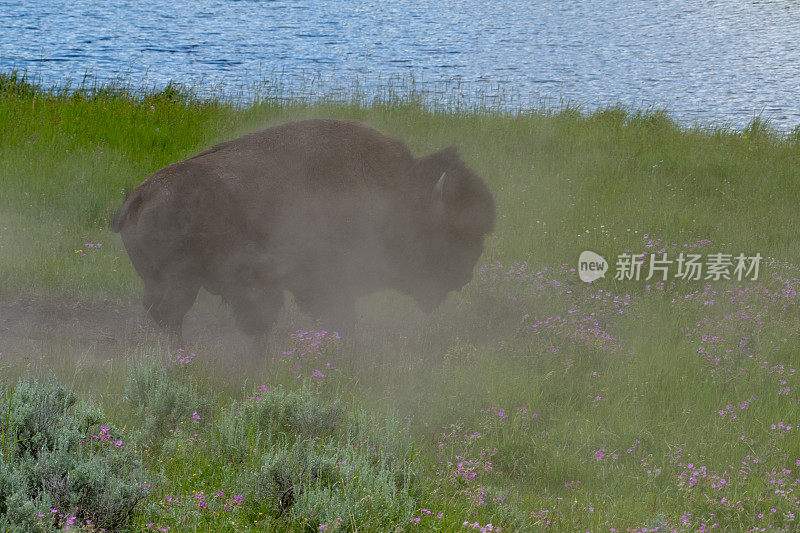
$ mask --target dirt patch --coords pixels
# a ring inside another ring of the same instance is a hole
[[[100,300],[78,300],[62,298],[43,299],[20,299],[0,300],[0,352],[7,354],[35,345],[58,343],[82,346],[102,344],[134,344],[166,338],[150,319],[139,304]],[[184,338],[191,344],[221,345],[227,347],[240,346],[248,340],[236,330],[229,313],[223,305],[206,302],[195,306],[186,317],[184,325]]]
[[[17,299],[0,301],[0,339],[7,340],[22,339],[43,341],[57,339],[79,340],[87,342],[110,341],[140,337],[154,330],[149,324],[143,310],[107,301],[78,301],[66,299],[46,299],[38,300]]]

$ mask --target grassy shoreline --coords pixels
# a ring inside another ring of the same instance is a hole
[[[757,119],[743,131],[679,127],[664,113],[608,109],[585,115],[574,109],[505,114],[482,110],[442,112],[411,98],[379,102],[310,102],[269,99],[246,106],[195,98],[176,86],[148,94],[117,86],[74,91],[39,89],[14,73],[0,75],[0,299],[108,300],[127,307],[138,297],[139,281],[108,221],[127,193],[153,171],[245,132],[291,120],[323,116],[362,120],[405,141],[416,155],[454,144],[467,164],[486,180],[498,203],[498,224],[472,283],[428,317],[399,294],[380,293],[360,301],[359,347],[350,354],[290,307],[269,343],[274,359],[255,372],[237,373],[235,351],[210,342],[194,347],[192,360],[182,364],[154,338],[125,337],[106,342],[82,341],[79,335],[3,346],[2,375],[43,374],[71,385],[82,397],[95,399],[126,434],[150,474],[151,491],[130,519],[132,530],[239,530],[267,525],[298,530],[416,530],[465,531],[499,527],[502,531],[745,530],[767,528],[796,531],[800,512],[800,441],[797,437],[798,280],[795,210],[800,194],[800,130],[783,137]],[[759,253],[768,258],[758,281],[614,281],[612,275],[586,286],[572,270],[584,249],[612,257],[623,252]],[[315,495],[291,510],[275,510],[275,485],[253,481],[259,472],[298,473],[283,465],[297,456],[310,464],[345,461],[356,470],[375,467],[362,483],[320,474],[305,494]],[[358,442],[391,434],[410,447],[393,458],[364,452]],[[323,433],[287,431],[292,415],[316,425],[334,417]],[[261,385],[275,395],[269,417],[250,398]],[[416,475],[401,482],[386,482],[398,461]],[[369,507],[347,493],[374,487]],[[223,312],[207,294],[199,304],[207,313]],[[166,423],[196,425],[197,430],[168,433]],[[143,394],[120,394],[133,383],[149,383]],[[249,405],[250,427],[238,418],[240,406]],[[333,405],[346,405],[342,416],[327,411]],[[339,457],[329,445],[351,454]],[[227,501],[242,493],[243,504]]]

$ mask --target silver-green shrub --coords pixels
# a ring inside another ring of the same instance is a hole
[[[55,383],[21,380],[14,389],[2,386],[0,409],[0,529],[18,531],[47,531],[68,526],[89,525],[95,529],[118,530],[128,522],[136,505],[147,495],[147,475],[138,456],[129,448],[117,429],[110,424],[103,424],[103,412],[97,408],[80,400],[74,393]]]
[[[148,357],[133,362],[125,389],[125,399],[134,406],[142,421],[138,436],[141,443],[158,447],[164,440],[177,432],[183,423],[192,422],[196,419],[203,426],[209,421],[212,410],[212,402],[208,397],[200,393],[196,382],[181,366],[162,362],[159,358]]]
[[[380,530],[408,523],[417,507],[421,489],[417,459],[408,436],[408,429],[392,418],[381,420],[346,408],[343,403],[324,401],[311,390],[287,391],[281,387],[263,387],[247,401],[233,406],[226,417],[216,425],[214,445],[224,456],[257,465],[255,471],[246,475],[242,485],[252,487],[247,499],[279,521],[305,527],[344,530]]]

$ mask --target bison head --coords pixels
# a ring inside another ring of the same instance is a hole
[[[472,279],[473,269],[483,250],[483,239],[494,228],[495,210],[493,198],[483,181],[464,165],[453,146],[444,150],[416,160],[413,170],[413,182],[419,188],[417,194],[421,215],[415,223],[416,233],[414,240],[414,265],[412,269],[417,274],[400,289],[416,299],[422,308],[428,311],[435,309],[444,299],[448,292],[460,289]]]

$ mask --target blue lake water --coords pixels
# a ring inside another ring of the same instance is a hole
[[[276,81],[283,94],[345,94],[355,88],[369,95],[397,79],[414,81],[419,89],[442,94],[438,99],[448,105],[490,104],[511,107],[557,106],[566,101],[589,110],[618,103],[635,108],[663,107],[683,124],[701,123],[743,127],[756,115],[769,119],[775,128],[788,131],[800,124],[800,4],[796,1],[684,0],[662,1],[561,0],[549,2],[448,0],[395,2],[278,0],[274,1],[112,1],[56,0],[44,2],[0,0],[0,70],[20,69],[48,84],[79,83],[88,72],[93,81],[121,80],[138,87],[160,86],[172,80],[209,92],[246,98],[257,91],[269,93]]]

